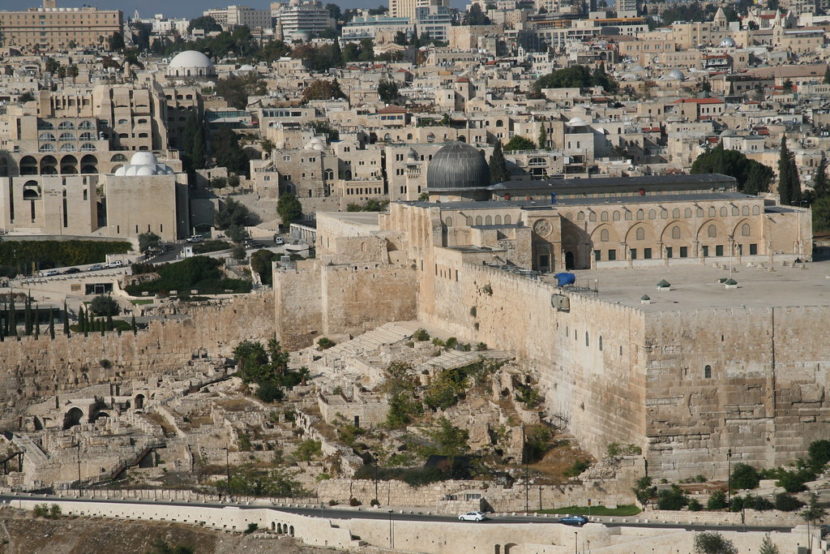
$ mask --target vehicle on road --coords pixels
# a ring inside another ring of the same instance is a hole
[[[194,243],[200,242],[204,239],[201,235],[194,235],[192,236],[187,238],[185,242]]]
[[[62,273],[65,275],[80,273],[81,269],[74,267],[72,267],[67,269]]]
[[[124,266],[124,262],[121,260],[115,260],[113,261],[108,263],[103,267],[111,269],[114,268],[119,268]]]
[[[564,524],[569,525],[580,526],[580,527],[589,522],[588,517],[578,515],[573,516],[568,516],[560,518],[558,522]]]
[[[87,269],[90,271],[97,271],[105,269],[105,266],[102,264],[93,264]]]
[[[278,237],[278,236],[274,238],[274,241],[275,245],[283,245],[285,244],[285,240],[281,237]]]
[[[472,511],[459,515],[458,518],[461,521],[466,521],[479,522],[483,521],[488,518],[483,512],[477,511]]]
[[[50,270],[43,273],[44,278],[45,277],[49,277],[56,276],[60,275],[60,271],[56,270]]]

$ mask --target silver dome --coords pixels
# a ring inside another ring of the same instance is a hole
[[[427,189],[433,191],[455,189],[484,188],[490,185],[490,172],[489,167],[482,153],[474,147],[462,142],[451,142],[439,150],[433,157],[429,165],[427,173]]]

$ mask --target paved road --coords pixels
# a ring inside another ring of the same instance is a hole
[[[213,508],[233,506],[243,509],[271,509],[305,516],[338,519],[377,519],[401,521],[409,521],[458,522],[457,516],[403,513],[399,510],[390,512],[383,508],[370,508],[360,511],[327,507],[315,508],[286,507],[277,505],[189,502],[173,502],[138,500],[67,498],[48,496],[0,495],[0,502],[10,503],[15,500],[36,500],[40,502],[60,501],[67,502],[77,501],[101,503],[116,503],[149,505],[194,506]],[[675,524],[655,522],[643,523],[635,522],[607,521],[608,518],[592,518],[592,522],[601,523],[609,527],[629,527],[683,529],[691,531],[704,531],[708,530],[733,531],[789,532],[792,527],[776,526],[704,525],[700,524]],[[481,523],[466,522],[467,525],[485,525],[494,523],[509,524],[521,523],[540,524],[557,524],[555,516],[548,518],[523,515],[495,515]]]

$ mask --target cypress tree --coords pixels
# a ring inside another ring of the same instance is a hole
[[[27,293],[24,303],[24,335],[28,336],[32,335],[33,329],[33,324],[31,306],[31,298]]]
[[[86,314],[84,314],[84,317],[83,326],[81,330],[86,338],[88,336],[89,328],[89,323],[87,319]]]
[[[86,324],[84,311],[82,306],[79,308],[78,317],[78,330],[82,332],[86,331]]]
[[[68,311],[67,306],[65,301],[63,311],[63,332],[65,336],[70,336],[70,331]]]
[[[106,327],[104,318],[100,318],[99,321],[99,328],[101,336],[105,336]]]
[[[828,184],[828,180],[826,172],[827,170],[827,161],[824,153],[823,153],[816,171],[816,176],[814,180],[814,191],[816,199],[822,198],[828,194],[830,186]]]
[[[114,327],[113,319],[111,314],[107,314],[106,325],[107,332],[108,331],[112,331]]]
[[[131,322],[131,326],[133,334],[136,335],[137,335],[137,327],[136,323],[135,316],[136,315],[132,314]]]
[[[825,72],[823,82],[825,84],[830,84],[830,65],[828,65]]]
[[[489,161],[489,165],[491,177],[491,183],[494,184],[509,180],[509,175],[503,153],[501,142],[497,140],[492,154]]]
[[[547,150],[548,149],[547,145],[548,137],[546,128],[543,121],[539,134],[538,141],[538,147],[543,150]]]
[[[55,320],[54,309],[50,307],[49,316],[49,327],[48,327],[50,339],[55,340]]]
[[[781,205],[790,204],[791,192],[790,164],[789,162],[790,156],[786,142],[786,138],[784,135],[781,140],[779,159],[778,163],[779,177],[778,192]]]
[[[34,334],[35,338],[39,338],[40,334],[40,312],[39,307],[36,307],[33,315],[34,319]]]
[[[17,337],[17,330],[16,309],[14,301],[14,297],[13,294],[10,301],[9,312],[9,336]]]

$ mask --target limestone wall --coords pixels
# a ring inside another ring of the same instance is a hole
[[[551,296],[558,292],[554,286],[488,267],[465,264],[458,268],[459,275],[456,280],[454,267],[438,274],[432,281],[430,298],[422,288],[419,306],[419,318],[447,329],[461,340],[486,343],[490,348],[514,352],[522,363],[538,370],[547,413],[556,423],[565,424],[580,438],[580,443],[598,456],[604,455],[609,442],[630,443],[645,447],[645,362],[642,351],[644,328],[642,312],[624,306],[602,302],[587,294],[570,294],[570,312],[558,311],[551,306]]]
[[[169,319],[151,322],[148,328],[137,333],[126,332],[119,335],[114,333],[65,336],[59,333],[53,341],[47,335],[0,341],[0,424],[9,425],[11,417],[39,398],[81,386],[145,378],[181,368],[200,350],[211,356],[229,356],[238,342],[248,339],[263,340],[274,335],[273,294],[268,291],[234,299],[224,304],[193,308],[186,314]],[[100,360],[110,360],[112,367],[104,370]]]
[[[321,285],[319,263],[316,259],[297,263],[297,269],[282,269],[275,267],[273,278],[275,305],[275,329],[278,339],[290,350],[296,350],[311,345],[322,329]]]
[[[647,372],[648,400],[649,469],[668,477],[686,477],[701,474],[709,478],[724,478],[727,472],[727,452],[731,450],[732,461],[763,467],[785,464],[802,455],[811,441],[826,437],[830,405],[826,397],[830,351],[823,337],[823,326],[830,316],[830,307],[766,308],[738,308],[651,314],[648,319],[649,359]]]

